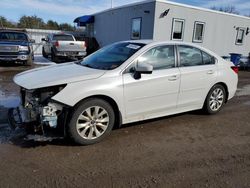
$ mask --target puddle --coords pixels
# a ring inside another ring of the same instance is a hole
[[[236,94],[236,96],[241,96],[250,95],[250,85],[247,85],[241,88],[238,88]]]
[[[243,104],[250,106],[250,101],[248,101]]]
[[[9,127],[7,126],[9,125],[3,125],[0,129],[0,144],[9,142],[9,140],[11,136],[11,131]]]
[[[1,124],[0,127],[0,144],[11,143],[12,143],[12,140],[17,139],[19,139],[25,136],[26,134],[24,130],[20,129],[18,129],[14,131],[11,130],[8,124]]]
[[[20,103],[20,97],[17,95],[13,93],[9,94],[6,93],[0,90],[0,106],[2,106],[8,108],[15,107],[19,105]]]

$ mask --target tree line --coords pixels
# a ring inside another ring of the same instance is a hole
[[[240,15],[240,13],[235,6],[231,5],[227,5],[225,6],[219,6],[221,7],[214,6],[210,7],[210,9],[223,12],[229,13],[233,14]],[[250,17],[250,11],[249,14],[243,15],[249,17]]]
[[[55,21],[51,20],[48,20],[46,23],[42,18],[35,16],[37,15],[31,16],[25,16],[25,15],[21,17],[17,23],[16,22],[12,22],[3,16],[0,16],[0,28],[21,28],[40,29],[46,29],[55,30],[72,31],[76,29],[71,25],[67,23],[62,23],[60,24]]]

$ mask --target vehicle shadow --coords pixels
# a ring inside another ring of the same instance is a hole
[[[10,62],[6,62],[0,61],[0,67],[21,67],[26,66],[20,63]]]
[[[51,145],[60,146],[64,146],[79,147],[80,145],[74,143],[68,138],[57,138],[47,141],[40,141],[28,140],[27,137],[28,135],[24,133],[22,134],[17,134],[11,137],[10,142],[13,144],[22,148],[34,148],[38,147]],[[201,110],[198,110],[194,111],[188,112],[172,115],[163,117],[147,120],[127,124],[120,127],[119,126],[115,126],[113,131],[129,129],[133,127],[140,126],[146,127],[147,126],[153,126],[154,124],[158,124],[159,122],[166,121],[170,119],[172,119],[176,117],[180,117],[184,115],[201,116],[207,116]]]
[[[163,120],[168,120],[172,119],[176,117],[180,117],[184,115],[189,115],[198,116],[202,117],[200,116],[208,116],[201,110],[195,110],[193,111],[185,112],[177,114],[169,115],[170,116],[165,116],[157,118],[155,118],[147,120],[140,121],[132,123],[126,124],[121,127],[115,127],[115,129],[121,129],[130,127],[137,126],[141,125],[146,126],[148,125],[151,126],[151,123],[165,121]]]

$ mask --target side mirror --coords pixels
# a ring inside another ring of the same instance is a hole
[[[48,41],[44,38],[42,38],[41,41],[46,41],[44,42]]]
[[[147,63],[141,62],[137,62],[135,68],[135,72],[134,77],[135,79],[139,79],[141,78],[141,74],[152,74],[153,70],[153,66]]]
[[[34,39],[30,39],[29,42],[31,43],[35,43],[35,40]]]

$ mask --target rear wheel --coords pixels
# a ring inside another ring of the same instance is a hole
[[[204,105],[203,109],[209,114],[214,114],[220,111],[224,104],[226,100],[226,93],[225,89],[222,85],[216,84],[211,89],[208,94],[205,102]]]
[[[81,103],[76,108],[73,113],[70,121],[68,127],[68,133],[70,138],[75,142],[82,145],[87,145],[96,143],[100,141],[109,134],[112,129],[114,125],[115,119],[114,111],[110,104],[105,101],[101,99],[93,98],[95,99],[90,99]]]
[[[60,62],[59,61],[58,57],[56,56],[54,50],[51,50],[51,60],[56,63]]]
[[[48,58],[48,56],[45,51],[44,46],[42,49],[42,54],[44,58]]]

